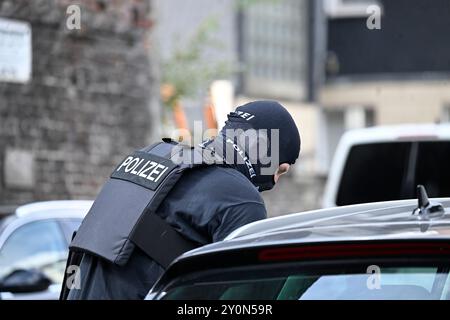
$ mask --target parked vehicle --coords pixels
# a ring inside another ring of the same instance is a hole
[[[0,216],[0,292],[0,299],[58,299],[68,252],[68,245],[74,232],[78,227],[91,206],[93,201],[49,201],[47,202],[39,202],[21,206],[14,210],[4,209]]]
[[[414,198],[415,186],[423,184],[431,197],[450,197],[450,170],[448,166],[450,158],[450,124],[441,125],[407,125],[378,127],[349,131],[342,137],[336,151],[329,174],[323,198],[323,207],[329,207],[371,202],[408,199]]]
[[[146,299],[188,300],[192,299],[245,300],[259,299],[272,300],[359,299],[363,300],[390,299],[450,299],[450,198],[434,200],[440,203],[429,202],[421,188],[418,206],[417,200],[406,200],[355,205],[331,208],[273,218],[250,224],[239,229],[222,242],[209,245],[186,253],[173,263],[149,293]]]

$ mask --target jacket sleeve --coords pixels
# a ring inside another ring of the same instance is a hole
[[[264,204],[256,202],[251,202],[249,203],[244,203],[226,208],[225,210],[218,215],[216,222],[212,224],[210,229],[212,241],[214,242],[220,241],[224,239],[232,232],[240,227],[253,222],[267,218],[266,210]]]

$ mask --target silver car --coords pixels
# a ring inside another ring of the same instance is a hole
[[[70,200],[68,201],[57,201],[37,202],[19,207],[11,212],[4,212],[0,214],[0,286],[4,292],[0,292],[0,299],[58,299],[68,252],[68,245],[74,232],[79,226],[82,220],[92,205],[92,201],[82,201]],[[13,288],[9,289],[7,283],[14,283]]]

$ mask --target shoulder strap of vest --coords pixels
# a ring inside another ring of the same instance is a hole
[[[193,162],[181,163],[174,173],[163,182],[152,200],[141,217],[140,221],[136,225],[132,233],[130,238],[132,242],[164,268],[167,268],[173,260],[185,252],[197,248],[198,244],[189,240],[176,230],[163,219],[155,213],[158,208],[169,192],[175,185],[182,175],[186,170],[205,165],[203,162],[195,163]],[[193,148],[179,144],[170,140],[164,139],[164,142],[156,144],[146,149],[146,151],[163,157],[173,159],[173,157],[179,155],[179,152],[187,152],[185,159],[192,159],[196,156],[191,153],[198,151]],[[174,147],[178,149],[174,153]]]
[[[184,252],[198,246],[185,238],[163,219],[156,214],[157,209],[182,176],[185,171],[200,166],[207,165],[197,155],[199,151],[188,146],[184,146],[168,140],[164,141],[135,152],[124,159],[113,172],[103,187],[81,225],[76,235],[70,245],[70,250],[83,252],[100,257],[109,262],[119,265],[126,264],[136,246],[165,268],[178,256]]]

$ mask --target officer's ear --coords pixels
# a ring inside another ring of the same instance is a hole
[[[277,169],[275,173],[274,178],[275,183],[277,183],[279,178],[284,174],[288,172],[290,168],[290,165],[287,163],[282,163]]]

